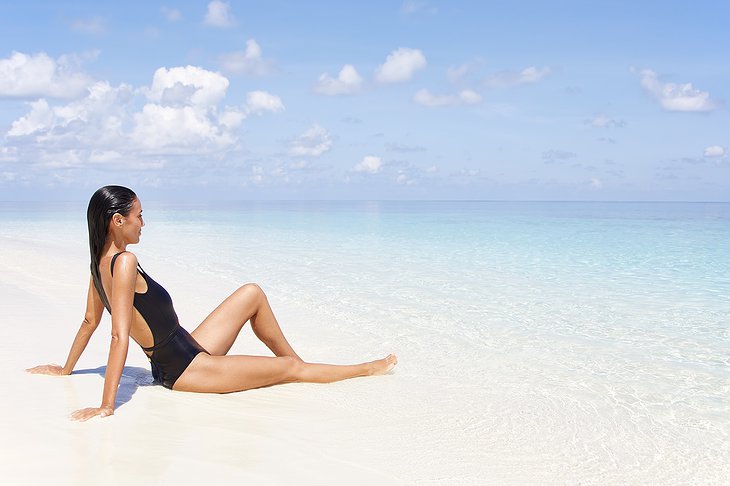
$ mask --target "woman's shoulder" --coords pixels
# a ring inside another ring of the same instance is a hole
[[[112,256],[110,261],[111,271],[113,276],[115,268],[119,272],[129,271],[136,272],[136,268],[138,264],[137,258],[135,254],[129,251],[123,251]]]

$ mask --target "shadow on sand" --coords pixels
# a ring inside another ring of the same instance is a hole
[[[155,384],[150,370],[146,368],[127,366],[123,370],[115,402],[115,409],[129,402],[136,391],[140,387],[156,385]],[[97,374],[104,378],[106,370],[106,366],[102,366],[97,368],[92,369],[74,370],[71,375],[92,374]]]

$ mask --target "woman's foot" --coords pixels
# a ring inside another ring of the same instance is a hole
[[[371,366],[370,375],[382,375],[387,373],[394,368],[397,363],[397,357],[393,354],[391,354],[386,357],[382,359],[370,362]]]

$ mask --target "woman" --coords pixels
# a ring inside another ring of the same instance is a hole
[[[55,375],[70,374],[100,321],[105,307],[112,315],[112,338],[106,371],[101,407],[77,410],[72,415],[72,419],[83,421],[96,416],[113,416],[116,394],[126,359],[130,337],[141,346],[151,363],[154,378],[168,388],[181,391],[223,393],[239,391],[282,383],[299,382],[327,383],[354,377],[387,373],[398,362],[394,354],[379,360],[353,365],[334,365],[306,363],[298,356],[284,336],[261,288],[254,284],[243,285],[220,304],[193,332],[189,333],[179,325],[169,294],[140,267],[134,254],[126,250],[128,245],[138,243],[144,223],[141,204],[134,192],[122,186],[105,186],[96,191],[90,201],[87,213],[91,259],[91,272],[85,317],[75,338],[64,366],[44,365],[31,368],[28,372]],[[249,320],[256,336],[274,353],[275,357],[226,355],[244,325]]]

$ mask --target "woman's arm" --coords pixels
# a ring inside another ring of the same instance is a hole
[[[93,277],[90,277],[86,308],[84,319],[77,333],[70,350],[67,358],[66,363],[63,367],[56,365],[43,365],[28,369],[28,372],[36,374],[63,375],[69,375],[73,370],[78,360],[85,349],[92,335],[99,325],[103,312],[104,308],[103,304],[93,283]]]
[[[137,272],[137,260],[135,255],[129,252],[124,252],[116,259],[112,283],[112,298],[110,303],[112,310],[112,332],[110,349],[105,376],[104,388],[101,406],[97,408],[89,408],[78,410],[71,415],[73,419],[83,421],[97,415],[104,417],[113,415],[116,396],[127,355],[129,342],[129,332],[131,327],[133,311],[134,290]]]

